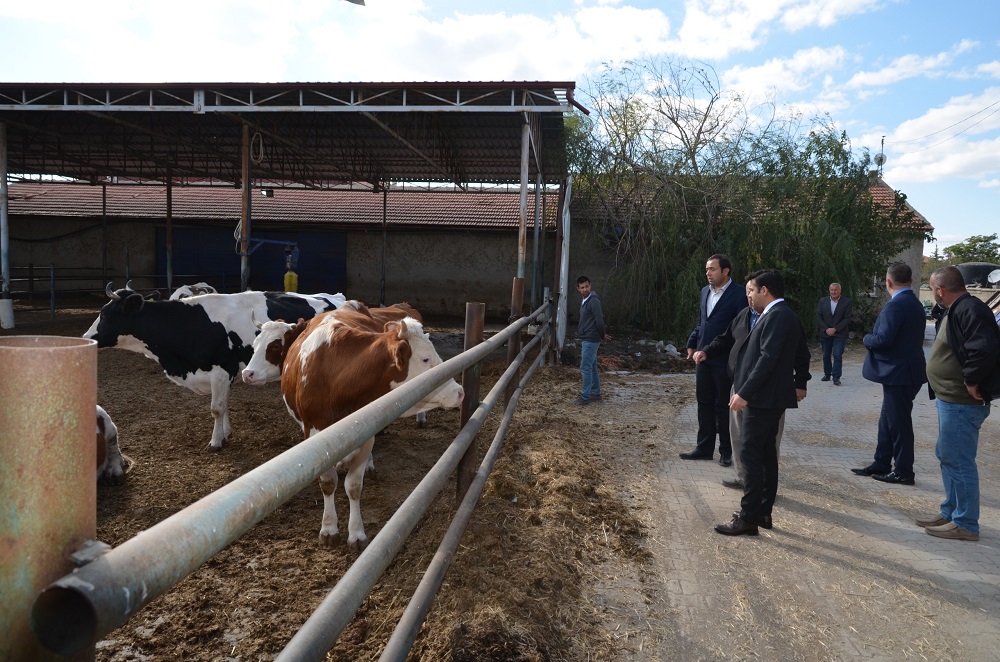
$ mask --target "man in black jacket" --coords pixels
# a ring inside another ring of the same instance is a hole
[[[740,510],[729,523],[715,525],[715,530],[725,535],[758,535],[758,526],[772,528],[772,510],[778,487],[778,463],[776,441],[779,422],[786,409],[797,407],[795,367],[804,333],[800,320],[784,300],[785,287],[782,275],[777,270],[766,269],[750,282],[748,293],[752,307],[762,311],[746,340],[738,349],[733,382],[733,393],[728,406],[733,411],[742,412],[742,460],[746,471],[745,488]]]
[[[699,364],[707,359],[728,354],[727,370],[730,380],[733,378],[739,353],[763,309],[755,311],[752,302],[747,301],[750,305],[738,313],[726,331],[718,336],[702,350],[695,352],[692,358]],[[742,412],[729,410],[729,428],[732,447],[735,479],[722,479],[723,486],[741,490],[745,488],[746,471],[741,459],[743,433],[742,428]],[[804,335],[800,339],[799,347],[795,363],[795,380],[797,401],[801,401],[807,394],[807,382],[810,378],[809,368],[810,356],[807,340]],[[776,452],[780,457],[780,446],[784,428],[784,413],[779,421],[775,442]],[[746,288],[749,296],[750,285],[763,270],[759,270],[748,275]]]
[[[582,381],[581,394],[571,404],[584,406],[602,400],[601,387],[597,361],[598,350],[602,341],[606,343],[610,338],[606,332],[600,298],[593,292],[589,278],[581,275],[577,282],[577,289],[582,297],[578,327],[578,333],[581,349],[581,367]]]
[[[980,427],[990,413],[991,399],[1000,396],[1000,330],[988,305],[967,293],[962,275],[957,268],[949,266],[935,270],[930,277],[930,286],[936,300],[946,311],[936,324],[937,335],[926,367],[931,397],[936,398],[939,426],[936,454],[939,460],[946,494],[938,515],[917,519],[916,524],[925,528],[929,535],[948,539],[977,541],[979,537],[979,481],[976,460]]]
[[[687,460],[713,460],[717,435],[720,455],[719,463],[723,466],[732,466],[732,449],[729,429],[727,404],[731,387],[731,380],[727,372],[725,358],[718,357],[696,364],[695,378],[698,421],[697,444],[694,450],[680,453],[681,458]],[[687,343],[687,357],[692,360],[695,352],[702,349],[718,335],[724,333],[738,312],[748,306],[744,289],[731,279],[732,266],[728,257],[721,254],[714,254],[706,262],[706,275],[708,283],[701,291],[699,323],[690,336]]]

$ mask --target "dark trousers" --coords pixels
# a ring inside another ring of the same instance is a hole
[[[877,443],[873,464],[876,469],[888,473],[891,469],[902,478],[906,479],[914,477],[913,463],[914,459],[914,436],[911,417],[913,402],[922,385],[883,385],[883,401],[879,421]]]
[[[747,407],[742,412],[742,441],[741,460],[745,468],[744,491],[740,515],[743,520],[752,523],[759,523],[763,517],[771,515],[778,488],[778,456],[776,440],[784,409],[774,409]]]
[[[711,365],[704,362],[696,366],[696,394],[698,418],[697,446],[696,453],[714,456],[716,435],[718,436],[720,456],[731,457],[732,453],[731,439],[729,430],[728,405],[732,385],[725,365]]]

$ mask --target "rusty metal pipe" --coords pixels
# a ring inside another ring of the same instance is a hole
[[[96,535],[96,409],[97,341],[53,336],[13,336],[0,339],[0,559],[0,660],[40,660],[57,659],[40,646],[30,629],[29,614],[34,598],[46,585],[74,569],[69,555]]]

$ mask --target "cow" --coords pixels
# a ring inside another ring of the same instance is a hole
[[[128,288],[112,291],[109,284],[106,290],[110,300],[102,309],[99,317],[84,334],[85,338],[97,340],[99,348],[117,347],[137,352],[158,361],[168,379],[201,395],[211,395],[211,407],[214,423],[209,449],[218,451],[231,433],[228,402],[231,385],[252,355],[252,343],[257,331],[254,320],[311,318],[317,313],[338,308],[346,299],[341,295],[250,291],[232,294],[205,294],[176,300],[148,301]]]
[[[101,406],[97,404],[96,411],[96,457],[97,471],[96,476],[98,481],[103,480],[108,483],[117,485],[123,483],[125,476],[125,472],[123,468],[123,456],[119,447],[117,427],[107,413]]]
[[[193,285],[185,285],[178,288],[170,295],[169,300],[179,300],[185,298],[206,294],[217,293],[216,289],[204,282],[200,282]]]
[[[440,364],[441,360],[419,321],[409,317],[386,323],[381,331],[369,330],[370,318],[360,311],[346,310],[336,315],[319,315],[309,322],[288,349],[281,376],[281,390],[286,407],[308,438],[387,393],[391,390]],[[343,460],[348,466],[344,485],[350,504],[348,545],[353,549],[364,548],[368,541],[361,516],[360,503],[364,472],[375,441],[372,436]],[[325,506],[319,535],[322,546],[331,546],[340,540],[334,496],[338,483],[337,467],[330,467],[319,479]],[[437,407],[452,408],[459,407],[465,394],[462,389],[452,378],[405,413],[410,415]]]
[[[241,374],[245,383],[256,386],[263,385],[280,379],[283,363],[289,347],[302,332],[307,324],[301,319],[295,325],[281,320],[269,321],[259,325],[260,332],[253,342],[254,353]],[[360,311],[372,321],[368,326],[368,319],[359,317],[357,319],[372,331],[382,330],[385,323],[409,316],[422,323],[424,318],[406,302],[384,307],[369,308],[358,300],[349,300],[341,307],[322,315],[337,315],[340,311],[351,310]],[[426,411],[421,411],[416,414],[417,426],[423,428],[426,424]],[[374,461],[369,457],[367,470],[374,472]]]
[[[282,320],[276,320],[258,323],[259,332],[253,342],[253,355],[242,372],[242,380],[249,385],[260,386],[280,379],[283,364],[289,348],[294,341],[305,329],[307,321],[300,319],[295,324]],[[353,318],[357,323],[372,331],[382,331],[386,322],[402,320],[407,315],[422,323],[423,319],[418,311],[405,302],[385,307],[369,308],[358,300],[348,300],[334,311],[326,312],[321,315],[334,316],[341,315],[350,310],[364,314]]]

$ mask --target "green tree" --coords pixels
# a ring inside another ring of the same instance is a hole
[[[693,328],[697,315],[695,295],[703,283],[706,257],[720,251],[732,257],[736,279],[761,266],[782,269],[789,284],[789,299],[811,329],[812,306],[831,281],[841,281],[848,296],[871,289],[873,274],[883,273],[888,260],[922,233],[914,228],[902,194],[897,193],[890,208],[877,208],[870,193],[868,153],[854,156],[846,135],[833,129],[829,122],[815,122],[804,132],[798,118],[780,122],[771,103],[751,108],[739,96],[722,91],[715,73],[709,67],[680,61],[650,60],[607,69],[586,89],[594,115],[574,128],[572,162],[577,175],[574,193],[584,221],[616,260],[610,281],[616,295],[609,298],[609,315],[618,321],[653,329],[679,341]]]
[[[995,233],[991,235],[975,235],[964,241],[946,248],[945,251],[951,263],[956,264],[967,262],[977,262],[1000,263],[1000,244],[997,240],[999,235]]]

